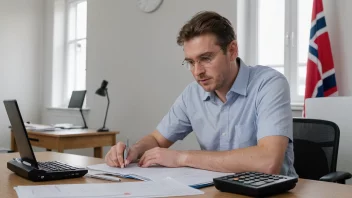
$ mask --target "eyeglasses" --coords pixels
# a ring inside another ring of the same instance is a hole
[[[220,51],[222,51],[222,49],[220,49],[220,50],[214,53],[211,52],[207,53],[204,54],[199,57],[199,60],[194,61],[192,60],[184,60],[182,63],[182,64],[186,69],[190,70],[194,70],[196,62],[197,63],[204,67],[210,67],[213,60]]]

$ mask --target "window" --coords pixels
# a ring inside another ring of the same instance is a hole
[[[65,58],[64,81],[64,91],[63,95],[64,99],[63,103],[67,105],[73,90],[86,90],[86,51],[87,35],[86,31],[87,27],[87,1],[83,0],[67,0],[66,25],[66,32],[65,39],[66,37],[65,48]]]
[[[287,78],[290,84],[292,102],[303,102],[305,88],[306,66],[308,55],[309,40],[311,21],[313,0],[299,0],[295,1],[289,0],[252,0],[251,5],[250,12],[253,17],[250,23],[250,31],[254,32],[254,38],[250,38],[255,41],[252,47],[253,57],[249,57],[257,64],[270,66],[284,74]]]

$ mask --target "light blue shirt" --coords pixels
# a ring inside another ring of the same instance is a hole
[[[294,158],[293,148],[292,115],[290,103],[290,91],[288,82],[284,75],[277,71],[269,67],[263,66],[246,66],[242,60],[238,58],[240,62],[239,72],[230,90],[226,95],[227,102],[223,103],[213,92],[207,92],[196,82],[189,84],[175,102],[168,113],[164,117],[157,127],[157,130],[167,139],[173,142],[184,139],[190,132],[194,132],[202,150],[220,151],[238,149],[257,145],[258,142],[261,138],[269,136],[284,136],[289,138],[289,142],[280,174],[298,177],[293,166]]]

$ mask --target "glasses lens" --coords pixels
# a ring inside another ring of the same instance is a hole
[[[185,60],[185,62],[184,60],[182,64],[186,69],[190,70],[190,66],[189,62]]]

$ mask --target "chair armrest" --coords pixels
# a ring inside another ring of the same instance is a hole
[[[319,180],[322,181],[332,182],[345,183],[345,180],[350,179],[352,177],[351,173],[348,172],[338,171],[337,172],[333,172],[326,175],[320,178]]]

